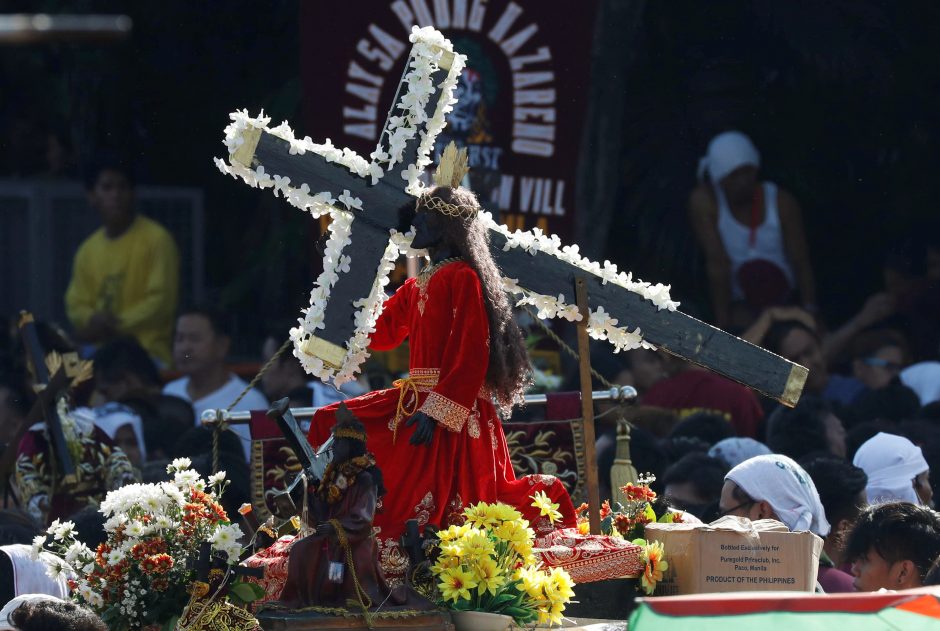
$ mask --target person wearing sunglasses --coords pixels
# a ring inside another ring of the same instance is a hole
[[[803,468],[789,457],[777,454],[769,454],[754,457],[734,467],[726,476],[719,503],[719,516],[731,515],[752,520],[765,519],[774,519],[781,522],[792,532],[809,531],[824,539],[830,533],[830,525],[813,480]],[[851,577],[833,567],[833,563],[823,553],[820,557],[819,583],[822,590],[828,592],[851,591]]]
[[[782,522],[792,531],[802,531],[809,530],[822,537],[828,534],[830,527],[816,488],[811,478],[802,467],[790,458],[779,454],[769,454],[755,457],[745,461],[733,468],[726,476],[719,503],[720,516],[731,515],[752,519],[775,519]]]
[[[887,329],[868,331],[859,335],[852,345],[852,368],[853,376],[871,390],[876,390],[882,388],[898,378],[901,371],[907,364],[906,344],[900,333]]]

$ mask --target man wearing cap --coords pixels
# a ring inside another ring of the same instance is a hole
[[[691,193],[689,204],[690,220],[697,239],[705,254],[715,325],[739,331],[746,327],[762,309],[775,305],[800,304],[813,313],[816,308],[815,283],[810,263],[799,204],[791,194],[772,183],[759,181],[760,155],[749,138],[738,131],[727,131],[713,138],[699,165],[699,183]]]

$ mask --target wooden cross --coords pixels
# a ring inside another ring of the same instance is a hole
[[[679,311],[660,309],[640,295],[544,252],[533,254],[521,248],[506,249],[507,236],[495,230],[490,230],[491,251],[504,276],[514,278],[520,287],[535,293],[552,296],[562,293],[573,295],[576,282],[580,278],[592,305],[599,305],[622,325],[641,329],[645,342],[752,388],[789,406],[796,404],[807,375],[806,369]],[[324,314],[324,326],[304,347],[304,351],[337,366],[342,364],[346,354],[345,345],[356,329],[353,304],[369,295],[381,257],[389,244],[390,232],[400,228],[400,209],[414,206],[415,198],[407,193],[401,175],[415,160],[419,141],[414,137],[405,147],[404,159],[375,184],[312,152],[294,156],[288,142],[266,131],[252,130],[238,150],[230,156],[232,162],[251,168],[262,167],[266,173],[290,178],[291,186],[308,185],[310,191],[323,191],[337,198],[345,191],[362,200],[362,209],[355,212],[350,244],[342,252],[350,258],[349,268],[332,288]],[[388,118],[400,115],[399,102],[407,87],[402,80]],[[433,79],[435,87],[443,79],[449,66],[446,55]],[[437,104],[433,97],[426,105],[429,117]]]
[[[0,474],[5,485],[15,465],[20,440],[32,424],[40,420],[45,422],[52,453],[50,462],[53,466],[54,475],[59,477],[58,483],[68,486],[77,482],[76,467],[67,446],[57,409],[58,400],[73,386],[90,377],[90,362],[81,362],[76,354],[70,353],[60,357],[52,375],[46,363],[46,357],[41,347],[32,314],[24,311],[20,316],[18,327],[34,378],[37,400],[0,457]]]

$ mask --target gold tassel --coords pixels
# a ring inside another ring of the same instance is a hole
[[[632,462],[631,454],[630,423],[624,419],[620,419],[617,424],[617,432],[615,458],[611,470],[611,494],[619,498],[618,490],[628,483],[636,483],[638,476],[637,470]]]

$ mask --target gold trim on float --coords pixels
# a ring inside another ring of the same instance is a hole
[[[438,64],[441,69],[448,71],[451,69],[455,56],[453,52],[441,49],[435,46],[435,48],[442,51],[442,54]]]
[[[346,355],[346,351],[341,347],[315,336],[312,336],[301,342],[300,347],[305,354],[317,357],[334,369],[339,369],[343,364]]]
[[[809,373],[808,369],[798,364],[793,364],[787,380],[785,388],[780,400],[784,404],[791,408],[795,406],[798,402]]]
[[[260,141],[262,130],[255,127],[250,127],[242,133],[243,142],[231,156],[231,160],[238,163],[247,168],[252,168],[255,152]]]

